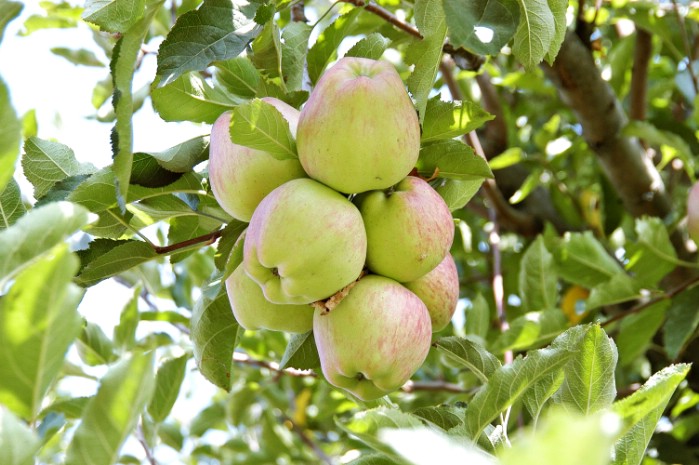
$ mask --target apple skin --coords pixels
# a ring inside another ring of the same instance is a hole
[[[277,188],[264,198],[254,213],[248,228],[244,245],[244,266],[249,276],[261,286],[268,301],[280,304],[305,304],[328,298],[358,278],[364,266],[366,254],[366,235],[361,216],[355,205],[341,194],[311,179],[303,178],[290,181]]]
[[[425,303],[431,318],[433,332],[441,331],[448,325],[455,311],[459,296],[460,287],[458,273],[453,257],[448,253],[442,262],[430,272],[415,280],[402,284],[414,293]]]
[[[408,176],[392,188],[382,191],[373,191],[357,196],[356,202],[364,220],[368,240],[367,265],[372,272],[403,282],[412,281],[426,274],[436,267],[448,253],[454,239],[454,222],[448,207],[439,194],[425,181],[416,177]]]
[[[420,146],[420,126],[416,111],[399,75],[391,64],[381,61],[351,57],[341,59],[322,75],[301,112],[298,125],[297,146],[300,161],[308,175],[340,192],[349,193],[358,193],[376,189],[384,189],[398,182],[412,170],[418,158]]]
[[[699,246],[699,182],[696,182],[692,187],[689,192],[687,204],[687,227],[690,238]]]
[[[240,221],[249,222],[255,209],[261,200],[275,188],[289,180],[307,176],[297,159],[278,160],[266,152],[235,144],[231,141],[229,129],[232,112],[225,112],[215,122],[211,130],[209,165],[209,179],[214,196],[225,211]],[[274,106],[289,123],[291,132],[295,137],[299,114],[296,109],[275,98],[267,97],[261,99]]]
[[[376,399],[400,388],[423,363],[429,351],[431,342],[431,324],[429,314],[423,302],[413,293],[394,280],[379,275],[366,275],[355,284],[337,306],[328,312],[316,307],[313,323],[314,336],[321,363],[321,369],[328,382],[351,393],[364,401]]]
[[[312,330],[314,308],[309,305],[281,305],[272,303],[266,300],[259,285],[247,276],[241,264],[228,278],[225,283],[233,314],[240,325],[244,328],[250,330],[264,329],[294,333],[304,333]]]

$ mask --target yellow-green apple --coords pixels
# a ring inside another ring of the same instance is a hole
[[[304,304],[324,299],[332,295],[359,277],[365,262],[367,241],[362,218],[355,205],[339,193],[312,179],[303,178],[289,181],[274,190],[262,200],[252,217],[246,235],[244,246],[244,266],[249,276],[261,286],[268,301],[281,304]]]
[[[394,280],[379,275],[366,275],[353,285],[339,303],[331,309],[316,307],[313,322],[314,336],[320,359],[322,372],[327,380],[335,386],[346,390],[362,400],[372,400],[383,396],[401,387],[423,363],[429,351],[431,340],[431,324],[429,314],[423,302],[413,293]]]
[[[342,59],[323,74],[301,111],[298,125],[297,146],[300,161],[308,175],[340,192],[355,193],[386,188],[398,182],[412,170],[418,158],[420,145],[420,126],[414,106],[395,68],[387,62],[351,57]]]
[[[272,303],[266,300],[261,289],[258,284],[248,277],[241,264],[225,281],[228,296],[234,316],[242,327],[249,330],[265,329],[295,333],[304,333],[310,331],[312,327],[314,308],[309,305],[282,305]]]
[[[214,196],[225,211],[238,220],[248,222],[260,201],[275,188],[289,180],[306,176],[298,159],[277,159],[267,152],[232,143],[229,130],[232,112],[225,112],[217,119],[212,127],[210,142],[209,169],[209,178]],[[295,137],[299,114],[298,110],[275,98],[267,97],[261,99],[274,106],[288,122],[291,132]]]
[[[453,257],[448,252],[443,261],[429,273],[413,281],[404,283],[404,286],[417,295],[425,304],[429,312],[432,324],[432,331],[436,332],[445,328],[449,323],[455,311],[459,296],[459,282],[457,269]]]
[[[687,227],[689,235],[698,246],[699,244],[699,182],[696,182],[690,190],[687,202]]]
[[[413,281],[434,269],[444,258],[450,249],[454,236],[454,223],[448,207],[439,194],[425,181],[416,177],[408,176],[396,185],[386,190],[371,191],[357,196],[356,201],[363,218],[368,238],[367,266],[372,272],[403,282]]]

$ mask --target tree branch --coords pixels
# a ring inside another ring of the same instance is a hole
[[[652,37],[650,33],[644,29],[636,27],[636,35],[633,64],[630,88],[630,106],[629,115],[632,120],[645,120],[646,116],[646,100],[649,62],[652,54]]]
[[[281,369],[278,363],[260,360],[256,360],[243,353],[237,352],[233,352],[233,361],[245,365],[253,366],[261,368],[265,368],[276,373],[297,377],[317,377],[318,375],[311,370],[300,370],[293,368],[289,368]]]
[[[198,244],[209,245],[213,244],[223,233],[223,229],[219,229],[219,230],[177,243],[172,244],[165,246],[157,246],[153,245],[155,252],[159,254],[166,254]]]

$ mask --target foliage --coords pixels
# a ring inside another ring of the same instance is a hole
[[[78,158],[71,147],[44,135],[32,107],[22,117],[12,104],[13,88],[0,77],[0,464],[274,463],[433,464],[699,464],[699,378],[691,367],[699,352],[699,274],[695,244],[686,236],[686,194],[696,175],[699,121],[696,46],[699,36],[699,8],[687,2],[594,2],[551,0],[286,1],[282,0],[88,0],[79,5],[51,0],[28,16],[20,2],[0,0],[0,40],[7,40],[8,25],[19,25],[23,36],[89,31],[95,42],[77,49],[47,45],[47,49],[77,65],[101,69],[105,79],[94,84],[95,118],[112,128],[112,162],[102,167]],[[280,113],[259,98],[273,96],[300,109],[323,71],[344,55],[388,60],[397,68],[413,100],[422,128],[420,158],[413,173],[429,180],[451,208],[458,234],[451,250],[458,267],[462,297],[451,325],[435,335],[426,363],[401,390],[375,402],[363,403],[323,381],[312,333],[291,336],[269,331],[244,331],[234,319],[222,282],[241,261],[245,224],[232,219],[215,201],[208,182],[208,137],[158,142],[152,154],[134,151],[135,118],[152,107],[163,122],[201,124],[203,134],[223,111],[233,110],[232,141],[286,158],[297,158],[295,140]],[[129,295],[112,334],[87,306],[103,282],[127,288]],[[159,44],[155,77],[143,71],[153,43]],[[605,78],[578,86],[574,77],[586,73]]]

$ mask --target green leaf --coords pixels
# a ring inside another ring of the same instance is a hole
[[[617,359],[617,349],[613,341],[599,325],[594,325],[586,333],[580,345],[579,351],[564,368],[565,378],[563,384],[554,399],[567,410],[581,413],[586,415],[605,409],[610,406],[616,397],[615,374]]]
[[[16,181],[12,178],[0,194],[0,231],[8,228],[26,213],[26,208],[22,200],[20,188]]]
[[[120,244],[103,254],[97,257],[82,268],[80,273],[76,278],[76,283],[84,287],[90,287],[105,279],[118,274],[150,260],[160,257],[156,251],[148,244],[142,241],[130,240]]]
[[[524,308],[531,311],[555,309],[558,294],[557,283],[557,276],[554,270],[554,257],[547,249],[543,236],[539,235],[535,241],[531,244],[523,256],[520,264],[519,281],[519,288]]]
[[[229,391],[231,387],[233,354],[237,341],[237,334],[239,326],[233,315],[225,288],[219,280],[205,290],[194,308],[191,323],[191,336],[194,348],[194,357],[200,372],[204,377],[217,386]]]
[[[399,463],[394,460],[382,454],[378,453],[374,453],[370,454],[364,454],[355,460],[350,461],[348,465],[396,465]]]
[[[615,454],[614,465],[636,465],[640,464],[645,454],[645,450],[655,430],[657,423],[675,390],[681,381],[685,379],[690,368],[688,364],[678,364],[669,366],[654,374],[640,389],[629,396],[613,404],[613,411],[621,416],[623,421],[623,433],[615,443]]]
[[[347,57],[355,57],[366,58],[375,60],[379,60],[390,44],[390,40],[384,37],[379,32],[372,32],[362,39],[349,49],[345,55]]]
[[[586,416],[565,412],[558,410],[553,410],[543,418],[535,431],[527,431],[524,435],[520,435],[512,440],[512,447],[505,447],[501,449],[500,460],[501,465],[536,465],[545,464],[568,465],[607,465],[609,461],[610,449],[614,441],[616,431],[614,427],[615,423],[613,415],[602,413]]]
[[[405,58],[406,62],[415,66],[407,82],[408,89],[414,98],[421,125],[425,121],[427,102],[435,80],[442,56],[442,49],[446,36],[447,28],[445,15],[441,0],[416,0],[414,8],[415,21],[418,29],[423,36],[423,40],[418,40],[408,48]]]
[[[248,103],[235,108],[231,120],[230,133],[232,141],[237,144],[266,152],[280,160],[297,158],[295,141],[291,133],[289,124],[279,111],[272,105],[259,99],[254,99]]]
[[[73,49],[65,47],[54,47],[49,50],[56,55],[64,58],[73,64],[94,67],[103,67],[104,63],[100,60],[97,57],[92,51],[85,49]]]
[[[301,334],[292,334],[288,343],[284,354],[280,363],[280,369],[291,367],[303,370],[316,368],[320,367],[320,361],[312,331]]]
[[[258,88],[262,80],[262,76],[248,58],[241,56],[229,60],[216,62],[214,64],[214,77],[217,84],[224,87],[233,94],[246,98],[251,98],[256,96]]]
[[[104,332],[98,324],[86,321],[76,345],[79,356],[84,363],[90,366],[108,365],[118,359],[113,343]]]
[[[4,406],[0,406],[0,462],[4,465],[33,465],[35,462],[35,455],[40,446],[39,438],[35,434],[26,424],[17,418],[9,411]]]
[[[40,5],[46,12],[45,16],[35,14],[26,19],[24,23],[24,28],[19,35],[26,36],[38,30],[50,28],[50,29],[63,28],[73,28],[77,26],[81,14],[83,10],[81,6],[74,6],[67,2],[53,3],[55,2],[41,2]]]
[[[160,86],[169,84],[188,71],[198,71],[206,69],[212,62],[226,60],[238,56],[245,48],[260,32],[262,28],[253,20],[260,4],[256,2],[244,3],[227,0],[205,0],[199,9],[188,12],[180,16],[159,48],[157,74],[161,79]]]
[[[677,256],[665,226],[660,218],[643,217],[636,220],[635,227],[637,236],[635,241],[630,241],[626,250],[628,261],[626,268],[640,282],[651,286],[656,284],[664,277],[675,268],[678,263]]]
[[[668,356],[672,360],[676,359],[699,325],[699,313],[697,310],[697,302],[699,302],[699,286],[695,286],[679,294],[673,299],[670,307],[667,312],[667,321],[664,327],[663,336],[663,343]]]
[[[487,425],[522,396],[526,390],[533,386],[541,379],[563,368],[573,355],[581,338],[588,328],[574,327],[557,337],[550,347],[529,352],[525,358],[517,358],[510,364],[503,366],[493,373],[488,382],[474,397],[467,407],[466,416],[466,424],[471,435],[475,440]]]
[[[70,282],[78,267],[78,259],[63,246],[55,248],[53,254],[48,254],[25,269],[18,275],[8,293],[0,302],[0,338],[3,342],[0,348],[0,402],[10,408],[18,415],[27,420],[34,420],[41,407],[44,396],[61,369],[66,352],[80,331],[80,318],[76,309],[82,297],[82,291]]]
[[[423,425],[420,419],[416,416],[393,409],[389,409],[384,407],[380,407],[361,412],[348,419],[336,419],[336,422],[341,429],[355,436],[361,441],[373,449],[377,451],[385,453],[389,457],[398,459],[399,457],[393,452],[392,448],[379,438],[379,431],[384,428],[421,428]]]
[[[458,140],[443,140],[426,145],[421,148],[417,166],[419,174],[428,178],[436,173],[437,177],[463,181],[481,181],[485,178],[492,178],[493,176],[487,163],[484,159],[474,153],[471,147]]]
[[[41,418],[51,412],[55,413],[59,413],[70,419],[79,419],[82,415],[85,407],[90,398],[91,397],[75,397],[62,400],[59,400],[54,402],[42,410],[39,416]]]
[[[440,179],[436,185],[433,182],[433,186],[444,200],[451,211],[459,210],[467,204],[479,190],[485,178],[464,181],[453,179]]]
[[[522,397],[522,401],[525,407],[532,417],[535,425],[538,420],[544,406],[560,387],[564,380],[564,370],[554,371],[543,377],[527,390]]]
[[[522,350],[532,348],[539,347],[551,341],[559,334],[568,327],[569,323],[567,318],[560,309],[552,309],[547,311],[529,312],[516,318],[509,322],[509,327],[494,343],[492,349],[496,352],[501,353],[507,350]]]
[[[274,20],[265,24],[261,32],[252,42],[250,46],[252,53],[249,55],[252,62],[261,74],[277,81],[283,91],[286,92],[286,87],[283,79],[278,79],[281,75],[281,50],[282,46],[279,28]]]
[[[490,327],[491,317],[491,312],[488,303],[480,292],[471,302],[471,306],[466,311],[466,320],[464,329],[466,335],[472,335],[480,338],[485,341]]]
[[[541,180],[542,168],[536,168],[527,176],[520,186],[510,198],[508,199],[510,203],[514,205],[523,201],[528,197],[531,192],[541,185]]]
[[[281,35],[282,43],[281,47],[282,55],[282,61],[281,65],[283,77],[282,82],[284,82],[287,91],[296,91],[302,89],[304,71],[308,46],[308,42],[312,29],[312,27],[302,22],[292,22],[284,28]]]
[[[83,19],[100,27],[101,30],[116,33],[124,33],[137,23],[136,22],[142,18],[145,12],[146,0],[88,0],[85,5],[85,9],[82,15]]]
[[[632,363],[645,352],[659,328],[660,328],[665,318],[666,311],[671,303],[674,304],[676,299],[671,300],[667,299],[656,303],[644,309],[639,313],[628,315],[622,320],[616,340],[618,348],[620,362],[621,366],[627,366]],[[686,325],[686,320],[681,324]]]
[[[463,424],[464,409],[460,407],[454,407],[447,405],[442,405],[438,406],[422,407],[410,412],[429,423],[438,427],[445,431],[447,431],[455,427]]]
[[[26,177],[34,186],[34,197],[38,199],[42,197],[57,183],[69,177],[94,173],[97,169],[91,164],[83,164],[78,162],[72,150],[67,146],[59,143],[33,137],[26,140],[24,146],[25,153],[22,159],[22,166]]]
[[[555,20],[546,0],[519,0],[520,14],[519,23],[514,38],[513,52],[518,61],[524,65],[527,70],[531,70],[539,64],[549,52],[552,46],[556,32]]]
[[[473,339],[468,337],[462,338],[453,336],[439,339],[433,345],[448,358],[459,366],[470,370],[485,384],[492,374],[501,367],[500,361],[480,344]]]
[[[234,100],[232,96],[226,94],[220,89],[213,87],[197,74],[185,74],[166,86],[154,88],[151,95],[154,109],[164,121],[190,121],[211,124],[224,112],[231,109],[241,101]]]
[[[14,19],[19,15],[23,8],[23,4],[19,2],[5,0],[0,3],[0,42],[2,42],[3,37],[6,26]]]
[[[96,395],[87,404],[80,424],[76,430],[67,451],[65,465],[110,465],[116,462],[122,445],[133,430],[153,391],[154,384],[153,367],[153,352],[142,354],[134,354],[131,358],[122,360],[111,368],[102,379]]]
[[[553,39],[546,54],[545,59],[549,65],[552,65],[559,51],[564,40],[567,29],[567,20],[566,15],[569,3],[568,0],[546,0],[553,16],[554,22],[554,34]]]
[[[361,11],[361,8],[355,8],[350,11],[340,16],[331,24],[320,33],[316,41],[307,54],[307,61],[308,75],[312,83],[315,84],[328,64],[335,56],[337,48],[345,37],[351,34],[355,24],[355,20]]]
[[[468,133],[476,129],[481,126],[486,122],[492,120],[494,116],[483,110],[481,106],[469,101],[457,101],[445,102],[441,100],[439,95],[428,100],[425,112],[425,118],[422,129],[421,140],[422,144],[429,142],[446,139],[451,139]]]
[[[515,34],[520,18],[520,9],[516,0],[503,0],[496,2],[485,0],[443,0],[450,41],[456,47],[462,47],[477,54],[488,55],[497,55]]]
[[[585,307],[589,310],[603,306],[634,300],[642,297],[641,284],[636,280],[623,273],[616,274],[608,281],[595,286],[591,291]]]
[[[36,208],[30,211],[9,228],[0,231],[0,289],[17,272],[67,238],[94,219],[85,208],[68,202],[56,202],[42,207]]]
[[[12,106],[8,88],[0,76],[0,190],[3,190],[13,176],[15,163],[19,153],[19,148],[22,128],[21,123],[16,114]]]
[[[689,145],[681,136],[671,131],[665,130],[661,130],[651,123],[644,121],[631,121],[620,131],[624,136],[633,137],[637,137],[646,141],[649,145],[664,146],[670,147],[676,151],[676,156],[688,167],[694,166],[694,157],[692,148]],[[666,164],[668,160],[663,160]]]
[[[135,335],[139,320],[138,300],[141,296],[142,290],[140,283],[134,287],[132,296],[121,311],[119,323],[114,329],[114,344],[123,352],[131,349],[135,346],[136,339]]]
[[[242,222],[235,220],[233,220],[227,224],[223,231],[219,240],[217,250],[214,259],[216,268],[222,271],[229,269],[227,265],[230,259],[235,246],[240,242],[240,247],[242,247],[242,241],[238,239],[244,237],[244,232],[247,227],[247,223]],[[229,271],[231,273],[225,272],[223,278],[227,279],[230,274],[234,271],[237,266],[237,264]]]
[[[114,94],[112,101],[116,120],[112,135],[113,162],[111,167],[116,177],[116,185],[120,207],[124,210],[122,200],[127,198],[133,159],[133,130],[132,121],[134,109],[134,96],[132,92],[134,74],[137,67],[136,63],[153,18],[165,0],[150,0],[142,17],[123,33],[113,50],[110,68],[113,80]]]
[[[592,288],[599,284],[606,282],[614,276],[623,273],[620,264],[610,256],[604,248],[590,232],[583,233],[566,233],[558,248],[555,252],[558,273],[568,281],[588,288]]]
[[[167,360],[162,364],[158,370],[155,383],[155,391],[148,407],[148,411],[152,418],[157,423],[162,423],[168,416],[178,397],[182,383],[184,379],[186,366],[190,356],[186,355],[176,358]]]

